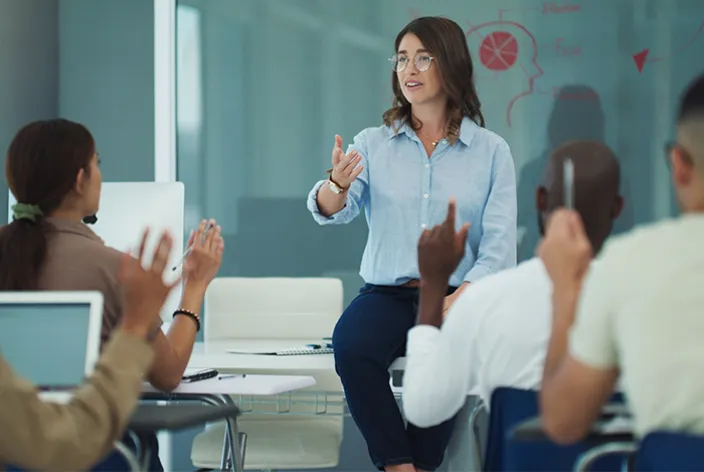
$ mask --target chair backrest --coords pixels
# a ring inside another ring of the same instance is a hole
[[[252,278],[233,277],[215,279],[210,285],[205,297],[204,340],[231,339],[274,338],[320,338],[332,336],[333,329],[343,309],[343,287],[340,279],[328,278]]]
[[[539,416],[539,392],[505,387],[495,389],[491,396],[488,436],[483,469],[489,471],[506,471],[511,470],[534,471],[558,471],[571,470],[580,455],[589,449],[591,445],[583,442],[568,446],[562,446],[547,440],[526,442],[510,441],[510,432],[521,422]],[[609,456],[595,462],[591,470],[620,470],[622,457]],[[615,396],[613,400],[622,399]]]
[[[484,470],[495,471],[506,470],[503,464],[505,456],[504,452],[507,433],[517,424],[538,415],[539,413],[537,392],[504,387],[500,387],[494,390],[491,397],[488,434],[484,460]]]
[[[680,433],[668,432],[653,432],[644,437],[636,454],[635,463],[635,470],[646,472],[656,471],[665,472],[704,471],[704,436],[698,436]]]

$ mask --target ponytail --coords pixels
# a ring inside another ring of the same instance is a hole
[[[39,217],[35,221],[25,218],[17,219],[0,230],[0,290],[5,291],[36,290],[39,284],[39,280],[47,254],[47,233],[46,228],[49,223],[45,221],[43,217]]]

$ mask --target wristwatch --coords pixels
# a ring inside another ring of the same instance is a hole
[[[327,183],[330,190],[334,193],[339,195],[343,193],[347,189],[344,189],[341,187],[330,178]]]
[[[338,195],[342,194],[343,193],[348,189],[346,188],[342,188],[340,185],[333,181],[332,176],[332,169],[331,169],[327,171],[327,172],[329,176],[327,184],[330,190],[334,193]]]

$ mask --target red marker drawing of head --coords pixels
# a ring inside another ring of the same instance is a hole
[[[519,77],[519,80],[511,80],[512,85],[517,83],[524,84],[519,92],[510,98],[506,106],[506,116],[507,124],[511,127],[511,111],[517,100],[534,93],[534,80],[544,74],[537,62],[537,43],[532,34],[523,26],[515,22],[502,20],[473,25],[466,31],[466,35],[470,52],[478,66],[476,70],[477,77],[485,77],[496,81],[501,75],[509,74],[513,78]]]

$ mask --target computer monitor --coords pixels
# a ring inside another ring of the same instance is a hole
[[[152,254],[161,232],[167,229],[173,238],[174,246],[166,271],[165,280],[172,281],[181,275],[181,268],[175,271],[170,269],[179,263],[184,249],[184,224],[185,190],[182,182],[103,182],[101,192],[100,206],[97,215],[97,221],[90,226],[105,242],[109,246],[121,251],[134,250],[138,248],[143,230],[148,226],[151,230],[146,249],[147,255]],[[172,292],[162,308],[161,316],[163,320],[170,321],[174,311],[179,308],[181,293],[179,285]],[[16,202],[10,190],[8,198],[8,223],[13,220],[11,208]]]
[[[71,396],[69,391],[82,384],[86,376],[91,374],[100,354],[100,338],[103,308],[103,296],[100,292],[40,291],[23,291],[19,292],[0,292],[0,351],[3,357],[17,374],[43,389],[50,391],[43,394],[46,398],[61,401]]]

